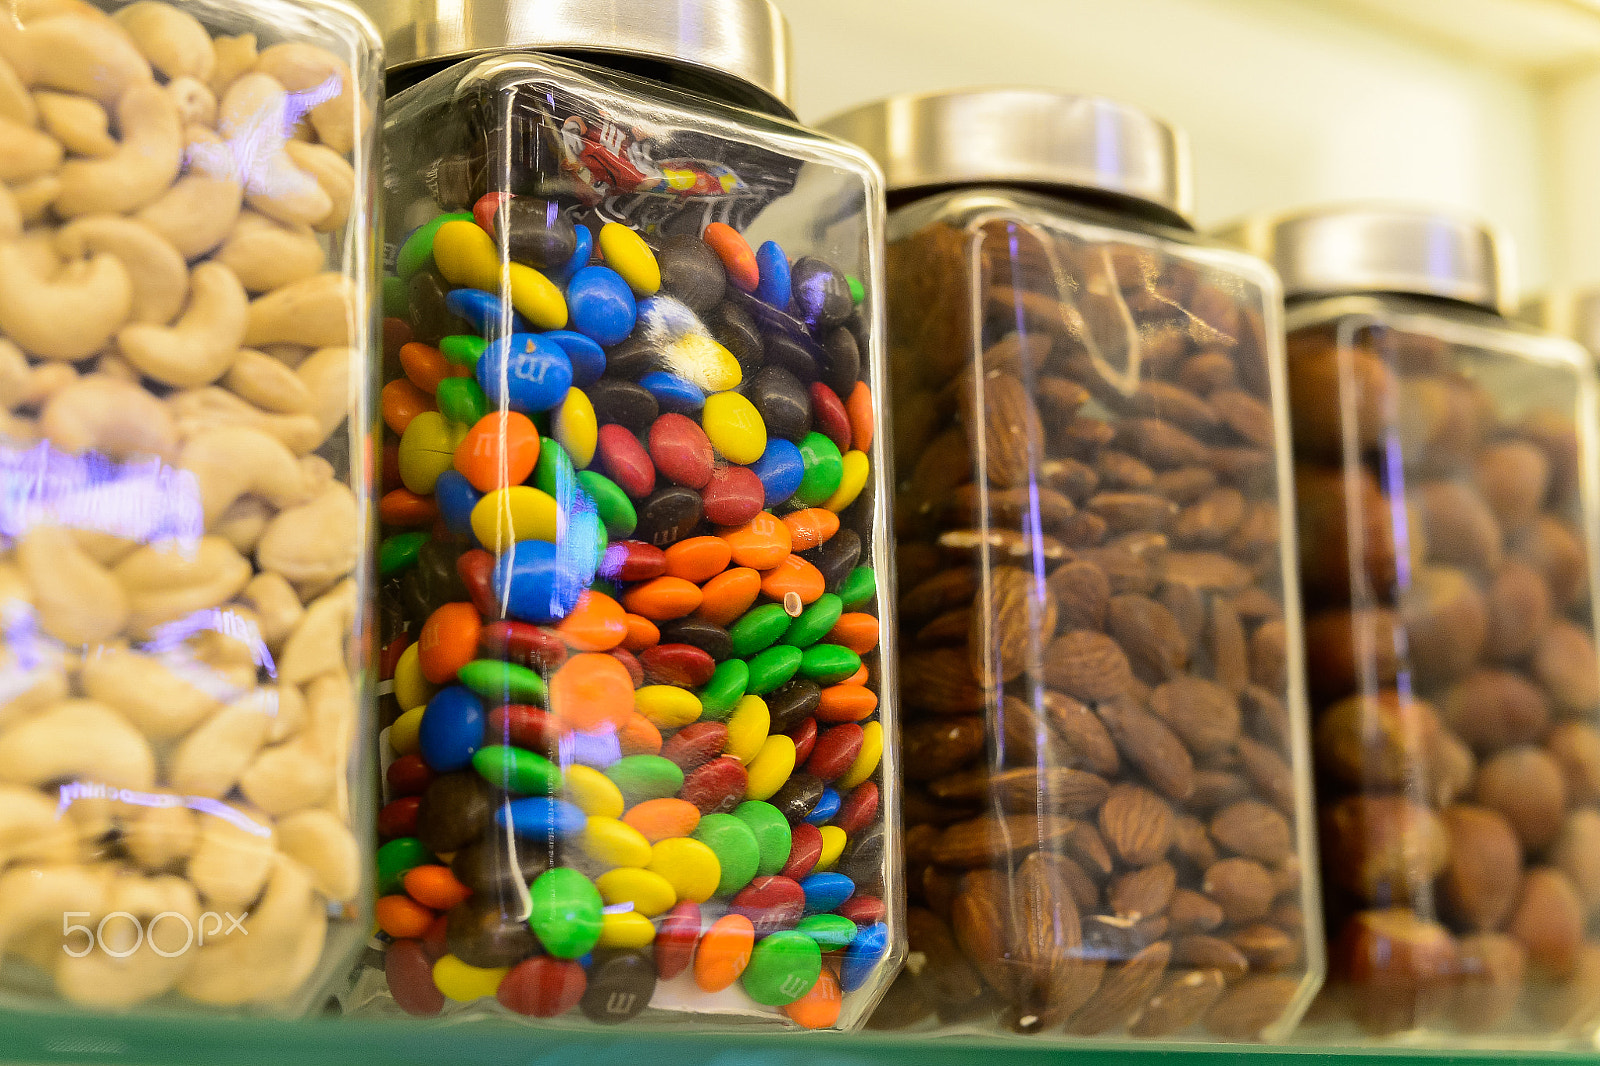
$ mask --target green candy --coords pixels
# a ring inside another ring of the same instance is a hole
[[[548,796],[556,794],[561,789],[562,777],[560,769],[548,759],[535,753],[509,746],[491,745],[480,749],[472,758],[474,769],[490,784],[521,795]]]
[[[409,314],[409,297],[405,281],[396,276],[384,276],[381,293],[383,312],[386,317],[405,319]]]
[[[591,590],[608,596],[614,599],[620,598],[620,591],[614,583],[607,579],[597,577],[589,586]],[[704,699],[702,695],[702,705],[704,705]]]
[[[451,335],[443,338],[440,343],[440,350],[447,360],[453,364],[471,368],[475,366],[487,347],[487,339],[472,335]]]
[[[804,649],[799,666],[799,672],[805,677],[822,685],[830,685],[843,681],[858,671],[861,666],[860,656],[852,650],[838,645],[823,644]]]
[[[860,304],[864,298],[865,294],[864,286],[860,280],[852,275],[846,275],[846,280],[852,299],[855,304]]]
[[[702,709],[701,720],[716,720],[724,717],[731,712],[747,691],[750,675],[748,663],[734,657],[717,665],[711,679],[698,693]]]
[[[541,439],[539,455],[532,478],[532,485],[559,501],[561,497],[559,487],[563,484],[567,485],[569,494],[575,483],[576,471],[567,452],[554,439]]]
[[[702,817],[691,836],[711,849],[720,863],[721,877],[716,892],[716,896],[730,896],[744,887],[758,872],[760,855],[758,843],[748,824],[731,814],[713,813]]]
[[[621,487],[597,471],[583,470],[576,474],[578,482],[595,502],[596,509],[605,526],[608,535],[620,539],[630,537],[637,525],[637,513],[633,504]]]
[[[434,239],[437,232],[445,223],[454,220],[473,221],[472,212],[456,212],[441,215],[415,230],[403,243],[397,255],[397,272],[400,278],[407,280],[432,264]]]
[[[684,776],[682,769],[667,759],[654,755],[641,754],[624,757],[603,771],[622,793],[628,806],[652,799],[674,797],[683,786]]]
[[[848,574],[839,587],[838,594],[846,610],[854,610],[865,605],[873,599],[876,594],[876,583],[875,574],[870,566],[858,566]]]
[[[429,534],[422,532],[408,532],[393,535],[384,539],[380,547],[379,556],[379,570],[381,576],[388,576],[407,568],[414,564],[421,549],[429,539]]]
[[[767,649],[748,661],[750,677],[747,691],[758,696],[766,695],[789,681],[796,673],[802,663],[802,652],[798,649],[785,644]]]
[[[847,947],[859,932],[854,921],[838,914],[818,914],[802,919],[796,926],[796,931],[812,938],[823,952]]]
[[[377,868],[378,890],[381,895],[402,891],[402,879],[405,873],[414,868],[432,861],[433,855],[416,837],[405,837],[392,840],[380,847],[377,852]]]
[[[468,688],[485,699],[524,704],[543,703],[546,691],[544,680],[538,673],[527,667],[499,660],[479,659],[464,665],[458,671],[458,679]]]
[[[773,603],[754,608],[738,619],[729,630],[734,657],[748,658],[776,643],[788,628],[792,620],[781,604]]]
[[[839,488],[843,475],[842,457],[838,448],[829,438],[818,432],[811,432],[799,443],[803,472],[801,485],[792,499],[805,506],[820,506]]]
[[[454,377],[441,380],[437,387],[435,398],[440,412],[453,422],[469,426],[474,425],[489,413],[490,405],[486,395],[475,379],[463,377]]]
[[[751,800],[741,803],[731,815],[743,822],[754,836],[759,852],[759,860],[756,872],[757,876],[771,876],[780,872],[787,863],[792,850],[792,832],[789,822],[777,808],[768,802]],[[853,923],[851,936],[855,935]]]
[[[787,628],[782,639],[784,644],[801,648],[807,648],[823,638],[838,621],[843,611],[843,603],[839,596],[826,592],[795,618]]]
[[[588,953],[598,942],[602,929],[603,899],[594,884],[579,871],[569,868],[556,868],[541,874],[530,887],[531,907],[528,924],[547,952],[558,958],[573,959]]]
[[[784,1006],[804,996],[815,986],[821,971],[821,950],[816,940],[797,930],[775,932],[757,943],[742,977],[745,990],[756,1002],[770,1006]]]

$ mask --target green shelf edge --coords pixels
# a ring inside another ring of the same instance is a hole
[[[1105,1042],[1053,1043],[860,1034],[706,1035],[671,1029],[636,1029],[627,1032],[538,1028],[479,1022],[468,1025],[330,1020],[287,1022],[252,1019],[93,1016],[76,1014],[0,1013],[0,1062],[31,1065],[116,1066],[381,1066],[694,1066],[971,1066],[980,1057],[987,1066],[1021,1066],[1032,1063],[1114,1066],[1162,1062],[1163,1066],[1210,1066],[1230,1059],[1247,1061],[1249,1066],[1302,1066],[1308,1057],[1337,1058],[1343,1063],[1394,1064],[1396,1060],[1434,1063],[1476,1063],[1514,1058],[1520,1066],[1600,1064],[1600,1053],[1579,1051],[1389,1047],[1374,1048]]]

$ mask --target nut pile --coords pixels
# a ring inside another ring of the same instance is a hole
[[[1111,243],[998,225],[969,234],[934,225],[890,248],[901,488],[898,506],[906,841],[911,907],[909,965],[873,1021],[882,1028],[909,1024],[934,1012],[946,1024],[995,1018],[1017,1032],[1174,1034],[1198,1025],[1221,1038],[1252,1039],[1290,1014],[1307,971],[1295,811],[1274,424],[1259,288],[1160,244]],[[967,240],[982,242],[982,352],[964,352],[962,271]]]
[[[1440,1024],[1478,1032],[1517,1023],[1548,1029],[1591,1022],[1600,978],[1600,946],[1585,939],[1600,901],[1600,736],[1594,725],[1600,690],[1589,579],[1591,562],[1580,510],[1580,449],[1569,412],[1578,393],[1576,369],[1531,366],[1518,354],[1458,347],[1380,323],[1307,327],[1289,339],[1309,682],[1312,695],[1333,970],[1355,1017],[1377,1032]],[[1359,465],[1339,466],[1343,455],[1361,455]],[[1520,999],[1532,1016],[1513,1020]]]
[[[0,981],[37,984],[33,963],[68,1001],[120,1008],[168,994],[209,1005],[302,1003],[328,940],[355,941],[363,851],[351,831],[348,774],[358,715],[356,663],[345,647],[362,612],[354,571],[361,552],[359,491],[320,449],[344,464],[351,383],[363,362],[355,281],[328,262],[364,222],[351,153],[364,152],[370,116],[347,62],[313,44],[214,36],[187,11],[161,2],[136,2],[109,16],[78,0],[15,3],[0,28],[0,510]],[[80,929],[64,941],[63,913]]]

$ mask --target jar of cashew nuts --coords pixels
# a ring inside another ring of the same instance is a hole
[[[1419,207],[1330,207],[1246,225],[1243,236],[1277,264],[1289,293],[1289,361],[1307,653],[1331,951],[1330,990],[1319,1021],[1351,1020],[1376,1035],[1415,1030],[1527,1037],[1590,1031],[1600,1014],[1600,673],[1592,592],[1596,527],[1595,376],[1592,359],[1577,345],[1513,324],[1495,312],[1510,300],[1500,261],[1506,246],[1478,222]]]
[[[1179,132],[1121,102],[1010,89],[895,98],[841,115],[823,128],[867,147],[885,169],[891,194],[888,277],[896,468],[905,845],[910,906],[908,964],[873,1020],[878,1027],[1002,1028],[1049,1037],[1276,1039],[1291,1027],[1322,976],[1322,943],[1314,887],[1278,281],[1261,261],[1195,237],[1187,222],[1186,161]]]
[[[352,9],[319,0],[12,1],[0,22],[0,1003],[64,1002],[99,1009],[181,1006],[303,1012],[346,967],[369,928],[366,759],[369,468],[368,356],[377,332],[368,297],[374,218],[371,190],[380,47],[369,24]]]

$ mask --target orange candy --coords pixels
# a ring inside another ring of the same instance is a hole
[[[392,895],[380,898],[375,904],[375,916],[380,929],[392,937],[399,939],[421,938],[426,932],[436,916],[430,909],[404,895]]]
[[[664,742],[659,729],[641,714],[634,712],[617,726],[617,735],[621,752],[624,756],[642,754],[656,755],[660,753]]]
[[[407,426],[419,414],[437,409],[433,399],[406,379],[397,379],[386,384],[381,391],[381,406],[384,422],[396,434],[403,435]]]
[[[865,382],[858,382],[846,401],[846,409],[852,432],[852,445],[854,450],[865,452],[869,450],[873,439],[875,423],[872,408],[872,394]]]
[[[653,621],[637,614],[627,613],[623,615],[627,633],[621,645],[627,650],[636,653],[658,645],[660,641],[660,631]]]
[[[723,539],[712,535],[685,539],[665,549],[666,573],[698,585],[709,580],[727,568],[732,554],[729,544]]]
[[[499,488],[522,484],[532,473],[539,457],[540,439],[536,427],[524,414],[513,412],[492,412],[473,425],[455,451],[454,466],[479,491],[487,493]]]
[[[609,596],[593,590],[585,590],[580,595],[575,607],[556,627],[556,631],[571,649],[586,652],[600,652],[609,651],[623,643],[628,634],[627,617],[620,604]]]
[[[687,616],[701,606],[702,592],[695,584],[678,577],[662,576],[643,583],[624,594],[623,603],[628,610],[656,622],[669,621]]]
[[[635,805],[624,814],[621,820],[641,834],[652,844],[664,839],[689,836],[697,826],[701,816],[698,808],[688,801],[673,798],[647,800]]]
[[[743,526],[723,531],[719,536],[730,546],[732,561],[739,565],[757,570],[769,570],[779,565],[791,552],[791,531],[788,525],[764,510]]]
[[[386,493],[380,501],[380,518],[385,525],[401,527],[416,527],[429,525],[439,517],[439,510],[433,497],[418,494],[402,487]]]
[[[481,630],[481,622],[477,611],[471,603],[446,603],[436,609],[423,625],[418,638],[418,655],[423,674],[430,683],[441,685],[453,681],[460,668],[477,657],[477,648]]]
[[[842,1008],[842,997],[837,981],[829,968],[824,966],[817,982],[805,996],[781,1008],[788,1017],[803,1028],[817,1030],[830,1028],[837,1023]]]
[[[399,352],[399,360],[406,377],[426,394],[433,395],[444,378],[452,376],[455,369],[438,349],[415,341],[402,346]]]
[[[805,551],[816,547],[828,541],[839,529],[839,519],[836,513],[825,508],[809,508],[786,515],[782,521],[789,532],[793,551]]]
[[[472,890],[457,879],[448,866],[428,864],[413,868],[404,875],[403,882],[406,891],[412,899],[435,911],[447,911],[471,896]]]
[[[548,703],[550,711],[567,724],[581,731],[593,732],[607,726],[618,727],[633,714],[634,687],[628,670],[617,658],[605,653],[581,653],[571,657],[559,667],[549,681]]]
[[[866,665],[862,665],[856,672],[839,684],[843,685],[860,686],[865,686],[869,678],[869,672]]]
[[[722,261],[732,283],[743,291],[753,292],[759,284],[759,271],[754,253],[745,239],[738,231],[723,223],[710,223],[703,234],[703,239]]]
[[[825,638],[827,642],[844,646],[860,655],[865,655],[876,647],[879,639],[879,622],[873,615],[859,612],[843,613]]]
[[[741,914],[727,914],[716,921],[702,937],[696,949],[693,966],[695,981],[699,988],[707,992],[718,992],[730,986],[742,975],[749,963],[754,943],[754,928],[750,919]]]
[[[789,592],[798,594],[802,604],[809,604],[817,600],[825,591],[825,581],[819,570],[807,560],[798,555],[791,555],[778,566],[765,575],[761,585],[762,593],[781,603]]]
[[[740,567],[722,572],[702,586],[702,602],[697,614],[701,619],[726,627],[748,611],[761,591],[761,576],[756,570]]]
[[[819,705],[815,715],[819,722],[834,723],[863,721],[876,710],[878,702],[877,695],[862,684],[840,684],[821,689]]]

